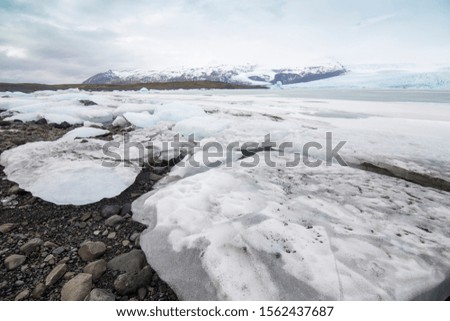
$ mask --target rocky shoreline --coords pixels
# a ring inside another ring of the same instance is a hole
[[[84,206],[59,206],[34,197],[29,193],[22,190],[15,184],[7,179],[0,165],[0,275],[0,300],[177,300],[175,293],[148,265],[139,243],[140,235],[146,226],[131,220],[131,201],[151,189],[154,184],[168,168],[160,168],[157,175],[148,168],[142,171],[133,185],[116,197]],[[0,120],[0,153],[7,149],[32,141],[55,140],[75,127],[36,123],[7,122]]]

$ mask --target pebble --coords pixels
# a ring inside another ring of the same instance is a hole
[[[124,220],[124,218],[122,216],[118,215],[114,215],[105,220],[105,225],[109,226],[113,226],[116,225]]]
[[[52,251],[52,254],[57,255],[58,255],[64,252],[65,250],[65,248],[61,246],[56,248]]]
[[[5,265],[8,270],[12,270],[20,266],[26,261],[26,257],[23,255],[14,254],[7,257],[4,262]]]
[[[114,287],[119,295],[125,295],[135,293],[139,288],[147,286],[150,282],[152,277],[151,267],[147,266],[137,273],[126,273],[118,276],[114,282]]]
[[[49,254],[44,258],[44,262],[49,262],[51,265],[50,261],[51,262],[52,260],[54,265],[55,258],[53,254]]]
[[[106,250],[106,245],[102,242],[96,242],[88,241],[83,243],[78,251],[78,255],[83,259],[81,260],[87,261],[87,262],[96,260],[104,254]]]
[[[0,283],[0,289],[6,288],[8,286],[8,282],[5,280],[1,282]]]
[[[65,264],[60,264],[62,265],[57,265],[48,275],[46,278],[45,282],[45,286],[51,286],[53,285],[64,276],[67,271],[67,265]]]
[[[88,301],[115,301],[115,295],[110,292],[106,290],[102,289],[94,288],[86,298],[85,300]]]
[[[118,215],[120,213],[121,209],[122,208],[118,205],[107,205],[102,208],[102,212],[101,213],[104,218],[107,218],[114,215]]]
[[[17,280],[15,283],[16,286],[19,287],[23,286],[25,283],[23,280]]]
[[[44,293],[45,293],[46,287],[43,283],[38,283],[34,289],[31,294],[32,298],[37,300],[41,298]]]
[[[130,252],[119,255],[112,259],[108,263],[108,268],[112,270],[131,273],[136,273],[142,270],[143,267],[147,264],[145,256],[142,250],[131,250]]]
[[[44,242],[43,246],[49,249],[54,249],[58,247],[58,245],[50,241],[45,241],[47,242]]]
[[[73,272],[69,272],[65,273],[65,274],[63,278],[66,280],[72,279],[75,275],[77,273]]]
[[[140,235],[140,233],[138,232],[133,232],[129,238],[130,241],[134,242]]]
[[[80,273],[67,282],[63,287],[61,291],[61,301],[80,301],[84,300],[91,290],[92,284],[92,275],[85,273]]]
[[[93,281],[96,281],[106,272],[107,268],[107,263],[105,260],[101,259],[90,263],[84,267],[83,272],[87,273],[92,275]]]
[[[10,195],[15,195],[22,194],[24,191],[17,185],[12,186],[8,191],[7,194]]]
[[[132,207],[131,203],[127,203],[123,205],[120,212],[120,215],[123,216],[127,214],[130,214],[131,213],[131,209]]]
[[[122,243],[122,245],[126,247],[130,245],[132,243],[128,240],[123,240]]]
[[[138,289],[137,295],[138,299],[142,301],[143,300],[144,300],[148,292],[147,288],[146,287],[142,287]]]
[[[20,250],[24,253],[29,253],[33,252],[37,250],[42,246],[44,242],[39,238],[33,238],[20,247]]]
[[[99,232],[101,231],[97,230],[92,233],[96,236],[97,236],[101,233]]]
[[[25,299],[29,297],[30,291],[27,289],[26,289],[22,291],[15,297],[15,301],[20,301]]]
[[[150,181],[156,182],[160,180],[163,176],[153,173],[152,174],[151,172],[149,177]]]
[[[70,261],[70,258],[69,257],[65,257],[59,261],[58,264],[64,264]]]
[[[114,239],[116,236],[116,232],[112,232],[108,234],[107,238],[110,239]]]
[[[91,213],[85,213],[81,216],[80,220],[84,222],[90,219],[91,217]]]
[[[7,223],[0,225],[0,233],[4,234],[8,233],[16,228],[19,225],[12,223]]]

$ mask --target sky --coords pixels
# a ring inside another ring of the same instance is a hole
[[[293,67],[333,60],[345,64],[392,64],[407,63],[421,65],[450,64],[450,0],[221,0],[138,0],[130,1],[108,0],[47,1],[25,0],[0,0],[0,82],[79,83],[97,73],[109,70],[154,69],[221,65],[258,64],[270,67]]]

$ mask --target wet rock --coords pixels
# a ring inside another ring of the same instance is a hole
[[[38,283],[32,292],[31,295],[32,298],[37,300],[41,298],[45,292],[46,288],[46,287],[43,283]]]
[[[101,213],[104,218],[106,218],[110,217],[114,215],[119,215],[120,213],[121,207],[117,205],[107,205],[102,208],[102,212]]]
[[[33,238],[20,247],[20,250],[24,253],[30,253],[35,251],[39,249],[43,244],[44,243],[42,239],[38,238]]]
[[[97,281],[103,274],[107,269],[107,264],[105,260],[101,259],[90,263],[84,267],[83,272],[86,273],[91,274],[93,278],[93,281]]]
[[[20,301],[25,299],[29,297],[30,291],[27,289],[26,289],[22,291],[15,297],[15,301]]]
[[[82,244],[78,252],[79,255],[82,259],[83,260],[87,262],[96,260],[104,254],[106,250],[106,245],[102,242],[97,242],[87,241]]]
[[[136,273],[141,270],[147,263],[144,253],[140,250],[133,250],[129,252],[122,254],[114,258],[108,262],[108,268],[114,270],[123,272]]]
[[[114,287],[119,295],[125,295],[135,293],[138,289],[142,287],[146,287],[150,282],[152,277],[152,272],[149,266],[147,266],[137,273],[126,273],[118,276],[114,282]]]
[[[115,301],[115,295],[110,292],[106,290],[102,289],[94,288],[86,298],[85,300],[88,301]]]
[[[63,287],[61,291],[61,301],[80,301],[84,300],[86,296],[90,293],[92,285],[92,274],[80,273],[67,282]]]
[[[67,271],[67,265],[65,264],[60,264],[62,265],[57,265],[48,275],[46,278],[45,282],[45,286],[51,286],[53,285],[64,276]]]
[[[112,216],[111,216],[105,220],[105,225],[110,226],[114,226],[118,224],[124,220],[124,218],[122,216],[118,215],[114,215]]]
[[[16,228],[19,225],[12,223],[7,223],[0,225],[0,233],[4,234],[8,233]]]
[[[23,255],[14,254],[7,257],[4,262],[5,265],[8,270],[12,270],[20,266],[26,261],[26,257]]]

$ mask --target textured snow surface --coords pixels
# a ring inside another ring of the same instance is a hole
[[[309,142],[319,142],[324,148],[310,150],[311,160],[325,160],[326,132],[333,133],[333,148],[340,141],[347,141],[339,153],[349,164],[356,165],[367,162],[377,165],[391,166],[450,181],[450,151],[447,140],[450,135],[450,101],[448,92],[413,91],[414,97],[428,97],[425,102],[410,102],[411,95],[396,94],[395,101],[389,101],[389,94],[377,93],[382,101],[373,101],[371,93],[359,92],[357,98],[344,100],[309,98],[307,91],[286,88],[282,90],[214,91],[171,91],[88,93],[73,90],[57,92],[39,92],[31,94],[7,93],[9,98],[0,98],[0,108],[12,119],[34,120],[42,118],[86,124],[54,142],[29,143],[1,153],[0,161],[9,179],[35,195],[56,204],[86,204],[117,195],[133,183],[140,170],[139,162],[148,157],[169,160],[181,154],[168,144],[178,134],[186,146],[187,136],[194,133],[196,144],[158,185],[133,203],[134,218],[148,225],[147,231],[142,235],[141,244],[151,265],[182,299],[306,300],[311,299],[373,300],[442,299],[450,295],[450,193],[390,177],[336,164],[311,168],[300,162],[296,167],[286,167],[286,161],[303,154],[303,146]],[[225,154],[207,158],[203,148],[212,143],[227,147],[231,142],[240,146],[246,142],[262,143],[268,133],[276,143],[291,142],[283,157],[278,151],[258,153],[242,160],[243,153],[238,147]],[[118,126],[131,126],[126,140],[119,134],[112,138],[120,146],[110,149],[120,158],[102,152],[105,141],[91,137],[108,134],[106,130],[92,127],[93,123]],[[81,99],[96,101],[97,106],[83,106]],[[261,160],[256,167],[240,167],[257,159]],[[269,155],[276,166],[268,166],[263,160]],[[145,149],[135,148],[136,143],[144,143]],[[118,166],[101,166],[104,161]],[[193,167],[192,159],[200,163]]]
[[[420,298],[424,291],[437,289],[431,296],[422,298],[443,299],[448,289],[439,289],[440,284],[447,279],[450,267],[449,195],[402,181],[346,167],[310,168],[303,166],[287,169],[283,159],[274,155],[277,168],[262,166],[255,168],[218,168],[186,178],[142,197],[133,204],[134,218],[152,227],[141,236],[141,244],[153,266],[163,278],[176,288],[182,299],[281,300],[350,300],[365,299],[400,300]],[[163,254],[180,258],[185,273],[173,273],[172,263]],[[187,275],[195,285],[186,282]],[[210,282],[203,280],[206,274]]]

